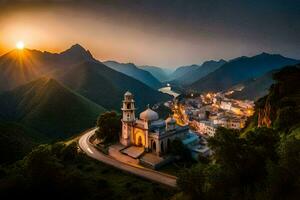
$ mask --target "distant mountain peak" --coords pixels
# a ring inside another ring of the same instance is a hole
[[[262,52],[262,53],[258,55],[272,55],[266,52]]]
[[[68,49],[60,53],[62,55],[74,56],[78,57],[77,56],[83,57],[87,59],[93,59],[93,57],[89,50],[87,50],[79,44],[75,44],[73,45]]]
[[[130,63],[125,63],[126,66],[127,64],[127,66],[132,68],[135,69],[139,69],[134,63],[128,62]],[[120,64],[122,64],[121,62]]]
[[[204,62],[200,65],[198,66],[200,67],[204,65],[218,63],[226,63],[227,61],[223,59],[219,59],[221,60],[209,60]]]
[[[280,54],[277,54],[273,53],[275,54],[271,53],[263,52],[253,57],[254,58],[258,58],[262,59],[269,58],[276,58],[276,57],[281,59],[285,59],[287,57],[284,57],[284,56]]]
[[[265,52],[263,52],[253,57],[261,57],[274,56],[282,56],[278,54],[273,54]]]
[[[79,50],[86,51],[85,48],[80,45],[80,44],[77,43],[73,45],[69,48],[75,50]]]
[[[283,58],[285,57],[280,54],[272,53],[265,52],[263,52],[253,57],[259,57],[270,56],[274,56],[283,57]]]

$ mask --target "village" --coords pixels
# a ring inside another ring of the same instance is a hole
[[[205,137],[210,137],[214,136],[218,127],[224,127],[230,129],[237,129],[239,130],[245,127],[246,122],[247,118],[253,115],[254,111],[254,102],[247,100],[240,100],[232,99],[227,97],[231,92],[223,93],[219,92],[217,93],[209,93],[197,95],[191,94],[187,95],[183,98],[168,102],[165,105],[171,108],[174,113],[174,117],[178,124],[185,125],[189,125],[191,129],[199,135]]]
[[[174,96],[173,100],[165,102],[163,106],[168,107],[171,112],[166,119],[160,117],[156,110],[156,106],[150,107],[150,105],[142,112],[137,116],[135,104],[134,94],[128,91],[125,93],[121,108],[122,114],[122,127],[119,142],[113,144],[108,147],[108,155],[115,159],[130,165],[141,166],[154,169],[158,169],[177,159],[172,152],[174,145],[181,145],[188,151],[191,158],[195,161],[202,157],[207,157],[213,154],[207,144],[207,139],[214,136],[218,127],[222,127],[230,129],[235,129],[239,130],[244,128],[248,117],[252,115],[254,111],[254,102],[246,100],[245,101],[228,98],[229,93],[214,93],[178,95],[172,91],[169,85],[164,90]],[[92,143],[97,147],[100,141],[96,139]]]

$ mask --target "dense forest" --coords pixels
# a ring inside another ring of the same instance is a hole
[[[77,145],[75,142],[67,145],[61,142],[52,144],[39,146],[21,160],[9,166],[2,166],[0,169],[0,199],[8,199],[6,198],[14,199],[26,198],[35,199],[150,199],[169,199],[175,192],[175,190],[147,181],[141,179],[125,173],[111,167],[89,158],[83,154],[78,152]]]

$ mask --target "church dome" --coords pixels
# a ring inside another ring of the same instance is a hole
[[[176,124],[176,120],[172,117],[171,116],[169,117],[165,120],[166,124]]]
[[[142,120],[149,121],[154,121],[159,119],[159,117],[157,113],[148,107],[147,110],[143,111],[140,115],[140,119]]]
[[[132,93],[128,91],[123,95],[126,96],[132,96]]]

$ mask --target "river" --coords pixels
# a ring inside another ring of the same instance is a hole
[[[176,97],[180,95],[180,94],[173,91],[172,90],[172,89],[170,85],[168,85],[168,86],[160,88],[160,89],[157,90],[160,91],[160,92],[168,94],[176,98]]]

